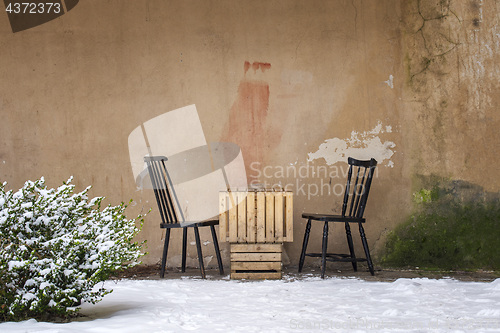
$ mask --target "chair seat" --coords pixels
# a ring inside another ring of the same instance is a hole
[[[364,223],[366,218],[347,217],[340,215],[321,214],[309,213],[303,213],[302,216],[303,218],[308,219],[315,221],[331,222],[335,222]]]
[[[194,222],[187,221],[189,222],[175,223],[161,223],[160,226],[162,228],[174,228],[195,227],[214,226],[219,224],[219,220],[218,219],[214,219],[212,220],[207,220],[198,222],[192,221]]]

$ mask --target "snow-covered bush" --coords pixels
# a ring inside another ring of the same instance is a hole
[[[141,254],[142,244],[133,241],[143,222],[142,216],[128,220],[124,214],[127,205],[123,204],[101,208],[102,196],[88,200],[89,187],[80,193],[74,193],[74,185],[70,185],[72,178],[56,189],[48,189],[43,178],[35,181],[27,181],[21,189],[15,192],[5,190],[6,182],[0,185],[0,321],[23,320],[27,318],[39,318],[45,320],[52,320],[58,317],[63,318],[76,313],[81,302],[97,302],[110,291],[103,288],[94,288],[98,283],[107,279],[113,272],[135,265]]]

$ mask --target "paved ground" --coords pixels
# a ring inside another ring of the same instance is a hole
[[[390,282],[400,278],[428,278],[432,279],[449,278],[453,278],[462,281],[481,281],[488,282],[500,278],[500,272],[495,272],[479,271],[473,272],[451,271],[442,271],[404,270],[393,270],[376,268],[375,276],[371,276],[367,269],[362,266],[359,268],[358,272],[354,272],[349,264],[341,265],[336,262],[334,267],[328,266],[326,273],[327,277],[359,278],[368,281],[385,281]],[[141,265],[124,272],[117,274],[115,278],[140,279],[160,279],[159,274],[160,269],[158,265],[150,266]],[[301,279],[307,277],[316,276],[320,276],[320,267],[305,267],[302,273],[297,273],[297,266],[286,266],[284,269],[284,276],[289,280]],[[184,274],[178,268],[168,268],[164,279],[178,279],[184,277],[200,277],[199,269],[193,268],[188,268]],[[207,278],[216,280],[221,279],[229,279],[229,267],[224,267],[225,271],[225,275],[221,276],[216,268],[211,268],[206,270]]]

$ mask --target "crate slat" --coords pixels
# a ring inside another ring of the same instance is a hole
[[[254,244],[231,244],[231,252],[282,252],[282,244],[275,244],[258,243]]]
[[[265,227],[266,219],[265,221],[266,216],[265,211],[266,204],[265,199],[265,193],[263,192],[257,192],[257,209],[256,213],[257,223],[257,232],[256,236],[257,236],[256,242],[260,243],[261,242],[265,242],[265,233],[266,229]]]
[[[250,191],[247,195],[247,201],[246,205],[247,211],[247,239],[246,239],[248,243],[252,243],[256,242],[256,234],[257,230],[256,221],[256,212],[255,214],[256,206],[256,201],[255,192]]]
[[[231,261],[245,261],[249,262],[260,261],[276,261],[281,262],[281,253],[250,253],[243,252],[239,253],[231,253]]]
[[[244,273],[238,272],[231,272],[231,279],[244,279],[253,280],[274,279],[281,279],[282,277],[282,273],[280,272],[242,272]]]
[[[246,207],[247,199],[247,192],[236,192],[237,203],[237,237],[238,243],[243,243],[247,241],[247,211]]]
[[[227,193],[225,192],[220,192],[219,195],[219,240],[222,241],[226,241],[227,237],[227,228],[228,226],[227,215],[226,213],[228,209],[227,204]]]
[[[283,242],[283,231],[284,227],[283,222],[284,212],[283,207],[284,209],[283,202],[283,192],[279,192],[281,193],[276,193],[274,196],[274,222],[275,230],[274,241],[277,242]]]
[[[287,242],[293,242],[293,194],[290,192],[285,192],[285,230],[286,236],[283,240]]]
[[[266,218],[265,225],[266,233],[265,231],[266,237],[266,242],[274,242],[275,240],[275,228],[274,224],[275,220],[275,216],[274,211],[275,211],[274,202],[275,197],[273,193],[274,192],[265,192],[266,200],[266,205],[265,209],[266,213]]]
[[[281,262],[274,262],[276,261],[269,262],[265,261],[245,262],[247,261],[240,262],[236,261],[231,263],[231,271],[245,270],[260,271],[268,270],[281,271]]]
[[[236,200],[234,192],[229,192],[228,196],[230,200],[230,205],[228,213],[229,217],[228,222],[229,238],[229,242],[237,242],[238,238],[238,234],[237,229],[238,228],[237,221],[237,205],[235,204]]]

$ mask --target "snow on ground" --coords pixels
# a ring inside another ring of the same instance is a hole
[[[350,332],[500,332],[500,279],[490,282],[463,282],[452,279],[399,279],[393,282],[366,281],[353,278],[331,278],[323,280],[309,276],[299,280],[288,277],[278,281],[203,280],[195,278],[156,280],[125,280],[106,282],[105,287],[115,290],[96,305],[83,304],[81,312],[85,316],[73,322],[60,324],[40,322],[30,320],[18,323],[0,323],[0,332],[94,332],[98,333],[119,332],[180,332],[184,331],[207,332],[309,332],[313,331]]]

